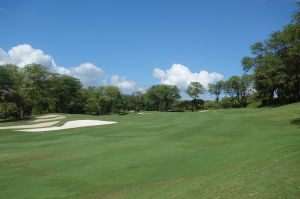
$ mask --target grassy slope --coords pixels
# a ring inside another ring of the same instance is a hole
[[[68,119],[96,118],[106,120],[120,121],[117,125],[102,126],[43,133],[25,133],[9,131],[0,131],[0,198],[26,198],[30,199],[53,198],[78,198],[82,199],[103,198],[254,198],[300,198],[300,118],[300,104],[294,104],[272,109],[240,109],[201,113],[154,113],[147,115],[141,115],[131,114],[123,116],[114,115],[97,117],[77,115],[68,116]]]

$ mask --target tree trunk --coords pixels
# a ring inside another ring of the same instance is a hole
[[[192,104],[192,112],[194,112],[195,104],[195,99],[197,98],[194,98]]]
[[[297,79],[297,101],[300,101],[300,81],[299,74],[296,75]]]
[[[22,105],[20,108],[20,118],[22,119],[24,116],[24,111]]]
[[[7,106],[4,102],[4,119],[7,120]]]
[[[272,90],[269,94],[269,104],[272,104],[273,103],[274,91]]]

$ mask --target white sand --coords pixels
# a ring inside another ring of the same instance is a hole
[[[108,121],[90,120],[73,120],[75,121],[70,121],[65,123],[64,125],[59,127],[57,126],[43,128],[31,129],[19,130],[17,131],[34,132],[38,132],[51,131],[67,129],[82,127],[92,126],[103,125],[114,124],[118,122]]]
[[[36,119],[30,122],[35,122],[33,123],[38,122],[43,122],[48,121],[59,120],[67,118],[66,117],[61,115],[61,117],[59,114],[58,116],[49,118],[41,119]]]
[[[10,126],[0,127],[0,130],[5,129],[27,129],[38,128],[47,127],[51,126],[60,122],[61,121],[54,121],[50,122],[40,123],[38,124],[24,125]]]
[[[198,111],[201,112],[207,112],[211,110],[201,110],[203,111]]]
[[[45,119],[54,118],[59,116],[61,115],[49,114],[47,115],[46,115],[35,117],[37,119]]]
[[[147,115],[152,113],[150,113],[144,112],[140,112],[136,114],[141,115]]]

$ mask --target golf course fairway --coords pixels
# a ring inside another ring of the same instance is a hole
[[[184,112],[180,113],[164,112],[151,112],[147,114],[108,115],[102,116],[74,115],[66,115],[65,121],[85,119],[95,119],[119,122],[113,125],[97,126],[46,132],[21,132],[10,130],[0,130],[0,198],[11,199],[38,199],[53,198],[60,199],[67,198],[74,199],[121,198],[127,199],[142,198],[180,198],[184,199],[195,198],[271,198],[290,198],[295,199],[300,198],[300,102],[275,108],[214,110],[205,112]],[[8,125],[8,122],[0,122],[0,126]],[[12,126],[18,123],[9,122]]]

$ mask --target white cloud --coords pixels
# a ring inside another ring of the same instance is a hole
[[[188,67],[185,66],[180,64],[173,64],[170,69],[165,70],[165,71],[159,68],[155,68],[153,71],[153,76],[157,79],[159,79],[161,84],[174,85],[178,86],[181,89],[185,89],[191,81],[192,82],[200,82],[206,89],[208,85],[208,84],[223,79],[223,75],[220,74],[215,72],[210,73],[204,70],[203,70],[199,72],[191,72]]]
[[[10,63],[10,61],[11,63],[10,58],[7,52],[0,48],[0,65]]]
[[[121,77],[118,75],[115,75],[111,76],[111,85],[118,87],[121,89],[133,91],[136,90],[138,90],[138,85],[133,81],[127,80],[123,77]]]
[[[91,63],[84,63],[76,67],[70,68],[70,72],[69,74],[80,79],[83,83],[85,85],[99,85],[99,83],[101,79],[104,74],[104,72],[102,69]]]
[[[50,55],[45,54],[42,50],[33,48],[29,45],[27,44],[23,44],[14,47],[8,51],[8,55],[10,60],[10,63],[14,64],[20,67],[23,67],[28,64],[35,63],[43,65],[51,69],[56,67],[56,65],[53,59]]]
[[[59,73],[57,74],[67,75],[71,75],[71,72],[68,68],[56,66],[54,67],[53,68],[54,72]]]
[[[7,52],[0,48],[0,64],[14,64],[22,68],[26,65],[34,63],[43,65],[53,72],[73,76],[78,78],[82,81],[85,86],[96,86],[100,84],[102,77],[104,73],[101,68],[91,63],[84,63],[80,65],[75,67],[71,67],[67,68],[62,66],[57,66],[52,56],[46,54],[40,49],[34,49],[31,45],[25,44],[21,44],[23,45],[18,45],[12,48]]]

